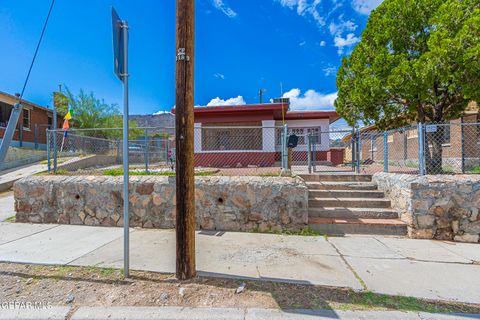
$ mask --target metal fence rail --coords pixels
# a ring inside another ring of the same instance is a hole
[[[295,173],[320,172],[354,172],[371,174],[377,172],[389,172],[413,174],[443,174],[480,173],[480,123],[459,123],[443,124],[419,124],[386,131],[364,129],[326,130],[322,127],[274,126],[215,126],[211,125],[195,126],[194,133],[194,154],[196,171],[222,175],[278,175],[283,171],[291,171]],[[62,130],[48,130],[47,135],[47,150],[49,170],[53,171],[64,170],[74,172],[103,173],[107,170],[121,170],[122,152],[122,129],[101,129],[70,130],[66,133]],[[140,171],[173,173],[175,169],[175,128],[157,127],[147,128],[132,128],[129,132],[129,158],[132,170]],[[289,149],[289,141],[292,136],[296,137],[296,145]]]

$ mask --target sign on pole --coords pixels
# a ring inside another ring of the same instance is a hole
[[[113,37],[114,59],[114,71],[118,78],[123,82],[124,88],[124,101],[123,124],[123,152],[122,150],[124,179],[123,188],[124,241],[124,273],[125,277],[129,277],[129,192],[128,188],[129,184],[129,161],[128,157],[129,153],[128,134],[129,130],[128,119],[129,110],[128,99],[128,22],[120,19],[114,8],[112,6],[112,21]]]

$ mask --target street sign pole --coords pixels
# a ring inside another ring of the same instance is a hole
[[[129,77],[128,70],[128,22],[123,20],[121,25],[123,42],[123,72],[122,77],[124,85],[124,101],[123,124],[123,168],[124,174],[123,195],[124,193],[123,202],[124,226],[124,273],[125,277],[129,277],[129,144],[128,140],[129,134],[129,129],[128,116],[129,112],[128,77]]]
[[[113,45],[114,53],[114,71],[117,76],[123,83],[124,106],[123,115],[123,149],[122,151],[124,179],[123,184],[123,216],[124,238],[124,276],[129,278],[129,145],[128,141],[129,135],[129,125],[128,121],[129,109],[129,98],[128,83],[129,79],[128,66],[128,22],[120,19],[114,8],[112,8]]]

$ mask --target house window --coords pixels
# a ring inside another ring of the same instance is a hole
[[[51,116],[48,116],[48,128],[51,129],[52,129],[53,120]]]
[[[236,150],[262,150],[263,141],[262,132],[262,128],[236,128],[233,126],[229,128],[202,127],[202,150],[207,151]]]
[[[394,138],[393,134],[389,134],[387,138],[387,142],[389,143],[393,143],[394,139]]]
[[[31,110],[25,109],[23,111],[23,127],[29,129],[30,127],[30,118]]]
[[[312,136],[311,141],[314,144],[320,144],[321,142],[321,136],[319,128],[308,128],[307,131],[308,134]]]
[[[413,138],[417,139],[418,137],[418,130],[416,129],[411,129],[407,131],[407,139],[415,139]]]

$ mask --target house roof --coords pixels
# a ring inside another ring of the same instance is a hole
[[[233,106],[218,106],[196,107],[194,110],[194,116],[197,121],[206,123],[225,122],[242,122],[268,120],[282,120],[283,116],[287,120],[320,119],[329,119],[331,124],[332,123],[341,117],[334,111],[322,111],[318,110],[308,111],[290,111],[288,103],[269,103],[265,104],[256,104]],[[171,113],[175,113],[175,109],[173,108]]]
[[[5,103],[12,104],[12,105],[19,102],[19,98],[15,96],[2,91],[0,91],[0,101]],[[23,105],[41,109],[51,113],[54,111],[53,110],[47,107],[41,106],[39,105],[24,99],[21,100],[21,101]]]

